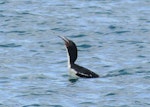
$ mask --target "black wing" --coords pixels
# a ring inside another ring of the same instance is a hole
[[[77,72],[77,74],[76,75],[80,77],[87,78],[95,78],[99,77],[99,75],[93,72],[88,69],[83,67],[76,64],[72,64],[74,65],[71,65],[71,68],[75,69]]]

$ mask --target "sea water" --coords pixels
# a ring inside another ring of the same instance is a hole
[[[1,0],[0,3],[0,107],[149,107],[150,105],[150,0]],[[92,79],[79,79],[76,81],[69,81],[67,65],[67,56],[63,41],[58,36],[65,36],[75,42],[78,48],[78,58],[76,63],[89,69],[100,75],[100,78]]]

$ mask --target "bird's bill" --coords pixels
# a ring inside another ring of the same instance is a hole
[[[66,37],[62,36],[57,36],[59,37],[63,40],[64,40],[66,46],[70,45],[69,44],[69,41]]]

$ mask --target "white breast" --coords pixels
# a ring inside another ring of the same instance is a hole
[[[76,75],[77,73],[74,69],[70,68],[69,68],[69,75],[73,78],[80,78]]]
[[[71,77],[71,78],[75,79],[79,78],[76,74],[78,73],[73,69],[71,67],[69,54],[67,48],[66,49],[67,53],[68,63],[69,74]]]

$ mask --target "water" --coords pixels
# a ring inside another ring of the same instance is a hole
[[[150,0],[70,0],[38,0],[1,0],[0,3],[0,77],[0,107],[150,107],[150,101],[150,47]],[[79,55],[77,62],[77,64],[84,66],[99,74],[102,78],[92,79],[80,79],[77,81],[72,82],[68,80],[67,69],[67,59],[63,41],[56,35],[66,36],[72,40],[78,45]]]

